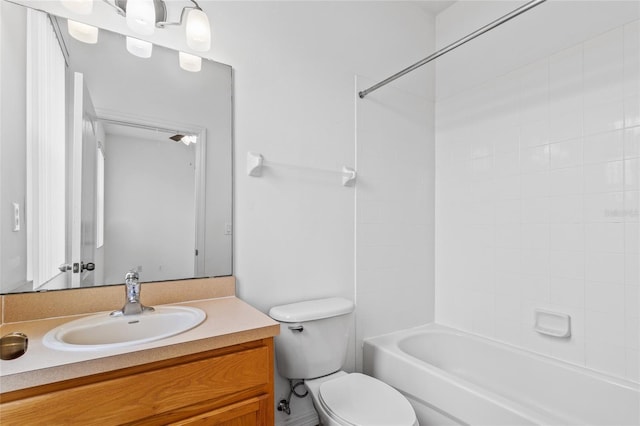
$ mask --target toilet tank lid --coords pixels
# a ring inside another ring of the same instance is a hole
[[[329,298],[312,300],[272,307],[269,312],[269,316],[277,321],[284,322],[300,322],[316,320],[343,315],[350,313],[354,310],[354,303],[347,299],[335,297]]]

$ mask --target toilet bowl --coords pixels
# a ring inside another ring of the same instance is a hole
[[[342,298],[327,298],[329,299],[310,300],[271,308],[269,315],[281,324],[281,333],[275,337],[276,361],[279,375],[291,380],[302,380],[310,393],[322,426],[418,426],[414,410],[406,398],[394,388],[375,378],[358,373],[347,373],[341,370],[345,361],[349,339],[350,315],[354,309],[353,302]]]
[[[310,393],[321,424],[327,426],[417,426],[418,422],[413,408],[404,396],[394,388],[375,378],[358,373],[348,373],[341,371],[322,378],[304,381],[306,386]]]

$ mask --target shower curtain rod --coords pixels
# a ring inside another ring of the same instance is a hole
[[[183,133],[190,134],[194,132],[187,132],[179,130],[156,126],[143,124],[119,120],[97,117],[97,120],[105,123],[135,128],[152,131],[166,133]]]
[[[536,6],[547,0],[533,0],[477,30],[441,49],[437,51],[420,61],[408,67],[365,90],[359,92],[359,97],[363,98],[370,93],[382,87],[412,71],[430,62],[456,48],[506,22]]]

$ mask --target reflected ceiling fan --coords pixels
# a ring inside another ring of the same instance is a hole
[[[186,135],[180,134],[178,133],[168,138],[176,142],[180,142],[188,146],[193,143],[197,143],[197,136],[195,135]]]

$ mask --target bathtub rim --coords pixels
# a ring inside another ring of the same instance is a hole
[[[468,397],[470,403],[490,403],[496,409],[504,410],[510,416],[515,416],[528,424],[583,424],[581,419],[565,412],[556,412],[543,405],[529,405],[472,382],[461,376],[441,368],[422,359],[412,355],[400,348],[399,343],[408,337],[424,334],[434,334],[455,335],[479,344],[487,344],[499,350],[511,351],[517,356],[524,356],[535,362],[539,361],[553,368],[560,368],[576,374],[586,375],[589,379],[600,380],[605,384],[618,387],[622,391],[638,394],[640,386],[634,382],[542,354],[482,335],[431,322],[419,326],[364,339],[363,348],[365,354],[379,352],[382,357],[391,357],[392,362],[402,362],[410,368],[418,368],[431,375],[445,385],[460,388]],[[457,413],[453,406],[433,394],[428,400],[412,385],[406,387],[387,373],[377,374],[378,370],[375,364],[371,364],[365,359],[363,365],[365,372],[381,379],[398,388],[403,394],[429,409],[456,420]],[[489,412],[483,410],[478,412],[487,415],[495,409],[491,408]]]
[[[475,341],[481,340],[494,346],[503,347],[525,356],[529,356],[540,361],[551,364],[557,367],[569,369],[576,373],[587,374],[597,379],[640,393],[640,383],[624,378],[612,375],[581,365],[530,350],[490,337],[476,333],[461,330],[445,325],[440,324],[434,321],[414,327],[370,337],[363,339],[363,344],[374,344],[379,341],[391,342],[394,349],[404,354],[422,365],[426,364],[432,369],[436,370],[448,377],[452,376],[473,385],[465,379],[407,353],[400,346],[400,342],[405,338],[418,334],[450,334],[471,339]]]
[[[398,340],[394,336],[406,334],[412,335],[421,329],[434,323],[424,325],[387,334],[368,339],[365,343],[390,356],[395,359],[402,359],[401,363],[406,363],[413,368],[421,369],[444,383],[459,388],[469,395],[472,400],[488,403],[532,425],[539,424],[578,424],[575,419],[557,414],[538,406],[532,407],[506,397],[500,394],[476,384],[403,351],[397,344]],[[462,424],[467,424],[445,407],[434,405],[433,401],[424,400],[423,396],[401,386],[396,387],[402,394],[431,409]],[[391,345],[386,344],[380,345],[372,344],[371,340],[378,339],[393,339]],[[366,360],[363,365],[367,368]],[[384,377],[379,379],[386,381]]]

